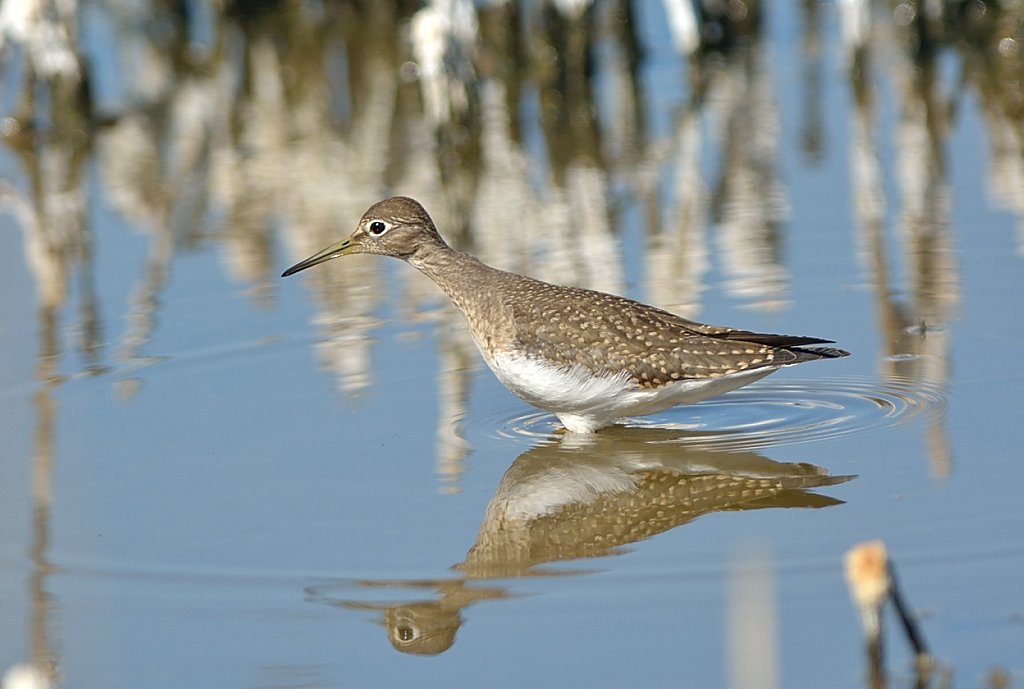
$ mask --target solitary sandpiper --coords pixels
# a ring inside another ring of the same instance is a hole
[[[555,414],[569,432],[592,433],[620,418],[653,414],[681,404],[690,404],[745,386],[783,367],[807,361],[845,357],[849,352],[830,347],[814,346],[833,342],[825,339],[759,333],[698,323],[634,300],[586,289],[555,285],[487,266],[475,258],[447,246],[425,209],[412,198],[394,197],[377,203],[366,211],[352,235],[286,270],[284,277],[334,258],[355,253],[379,254],[403,259],[432,279],[464,314],[475,342],[489,367],[509,390],[531,404]]]

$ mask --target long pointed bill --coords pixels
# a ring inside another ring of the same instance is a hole
[[[281,277],[286,277],[316,265],[338,257],[347,255],[355,252],[358,245],[351,236],[335,244],[292,266],[283,273]]]

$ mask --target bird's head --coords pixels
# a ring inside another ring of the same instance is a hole
[[[282,278],[338,257],[358,253],[368,253],[395,257],[407,260],[425,246],[444,245],[429,215],[416,200],[406,197],[393,197],[372,205],[364,214],[355,231],[347,238],[294,265],[283,273]]]

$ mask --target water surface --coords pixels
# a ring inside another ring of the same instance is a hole
[[[673,34],[662,2],[598,3],[581,15],[564,5],[455,6],[449,25],[427,10],[375,3],[217,4],[79,3],[64,52],[33,54],[30,41],[12,40],[4,53],[0,169],[0,491],[0,669],[27,661],[65,687],[556,686],[862,686],[868,682],[864,641],[843,580],[842,555],[857,542],[883,538],[940,669],[931,681],[995,687],[1001,673],[1024,677],[1024,473],[1018,350],[1024,342],[1024,150],[1019,7],[949,2],[928,18],[913,4],[733,3],[703,6],[701,35]],[[498,267],[638,298],[709,323],[833,338],[853,356],[785,370],[737,392],[580,438],[560,433],[557,420],[510,395],[483,365],[458,313],[427,280],[396,260],[352,256],[281,281],[280,270],[349,233],[366,206],[393,192],[420,198],[451,243]],[[914,683],[909,649],[891,617],[885,651],[891,686]],[[448,26],[443,52],[414,27]]]

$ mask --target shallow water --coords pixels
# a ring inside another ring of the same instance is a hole
[[[89,57],[94,113],[72,109],[59,75],[34,85],[46,97],[24,106],[26,48],[11,48],[4,64],[0,264],[0,669],[28,661],[66,687],[345,686],[861,686],[869,683],[864,639],[843,578],[843,554],[857,542],[883,538],[937,666],[931,685],[992,686],[1024,678],[1023,426],[1015,352],[1024,342],[1024,137],[1019,116],[1019,11],[950,4],[938,25],[904,23],[911,5],[877,5],[858,48],[838,7],[816,3],[732,6],[730,18],[706,16],[705,52],[682,58],[673,46],[661,2],[597,3],[589,44],[559,38],[559,23],[530,4],[520,17],[480,6],[474,80],[444,87],[451,119],[431,120],[430,74],[403,40],[406,13],[326,3],[223,14],[198,1],[187,18],[157,7],[82,3],[76,51]],[[422,276],[395,260],[351,256],[280,281],[281,270],[348,233],[366,206],[392,192],[419,197],[452,243],[499,267],[640,298],[708,323],[833,338],[853,356],[786,369],[746,388],[580,438],[506,391],[481,362],[458,314]],[[889,685],[914,684],[909,648],[889,610],[885,643]],[[518,25],[531,43],[525,54],[508,47]]]

